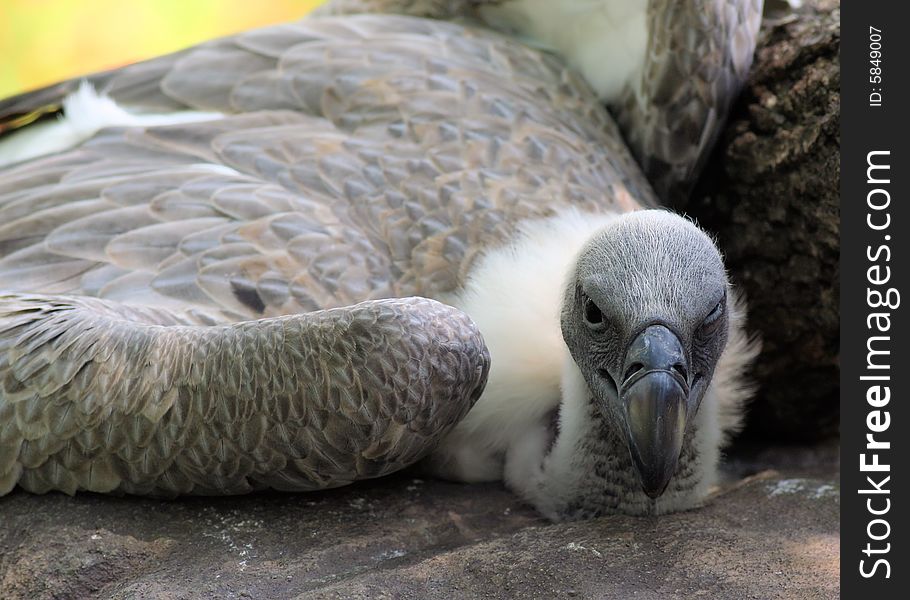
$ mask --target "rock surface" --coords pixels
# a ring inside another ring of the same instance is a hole
[[[545,522],[497,485],[468,486],[401,476],[328,492],[296,495],[269,494],[230,498],[203,498],[162,501],[83,494],[35,496],[19,491],[0,499],[0,597],[5,599],[68,598],[291,598],[310,599],[359,598],[441,599],[476,598],[626,598],[826,599],[838,596],[839,542],[839,498],[835,446],[805,451],[794,449],[760,450],[729,463],[730,479],[703,509],[655,518],[611,517],[557,525]],[[765,471],[739,480],[740,476],[766,465],[779,465],[779,471]]]

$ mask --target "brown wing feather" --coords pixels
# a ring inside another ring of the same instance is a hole
[[[107,130],[73,151],[0,171],[0,223],[11,224],[0,230],[0,281],[7,290],[86,294],[195,312],[200,320],[252,318],[339,306],[379,297],[441,294],[457,288],[480,249],[502,241],[522,219],[545,216],[567,204],[592,211],[652,204],[650,192],[624,148],[612,122],[583,83],[556,60],[492,33],[434,21],[376,15],[335,19],[315,19],[226,38],[167,58],[168,69],[139,69],[141,76],[157,73],[160,92],[195,109],[236,110],[241,102],[258,110],[213,121],[165,127]],[[105,76],[132,90],[129,68]],[[287,91],[273,96],[273,86],[256,87],[264,76]]]
[[[165,310],[136,308],[89,298],[0,294],[0,496],[17,484],[32,492],[84,490],[162,495],[193,494],[234,494],[267,487],[300,491],[333,487],[395,471],[420,459],[466,414],[483,390],[490,360],[476,326],[460,311],[426,299],[402,299],[364,303],[352,307],[218,327],[180,327],[181,319]]]

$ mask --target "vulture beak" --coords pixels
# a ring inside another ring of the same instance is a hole
[[[686,427],[690,390],[688,379],[688,361],[681,341],[671,330],[661,324],[653,324],[642,330],[632,342],[627,351],[619,393],[621,409],[625,418],[627,439],[631,456],[639,474],[643,490],[652,499],[659,497],[665,490],[676,469]]]

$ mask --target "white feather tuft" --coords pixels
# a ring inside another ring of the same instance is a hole
[[[730,436],[740,431],[748,400],[754,395],[755,389],[747,374],[761,351],[761,343],[758,337],[749,335],[746,328],[747,307],[744,299],[739,293],[731,293],[729,302],[730,310],[730,326],[727,345],[716,366],[711,386],[717,393],[720,403],[718,409],[718,421],[720,432],[719,446],[724,447],[729,441]]]
[[[515,31],[523,37],[527,43],[554,51],[565,58],[569,64],[580,71],[602,100],[612,103],[640,75],[644,65],[647,45],[647,0],[513,0],[500,4],[482,5],[481,15],[488,24],[498,29]]]
[[[84,81],[76,91],[67,96],[63,102],[63,115],[57,121],[33,124],[13,133],[7,139],[0,141],[0,167],[67,150],[77,146],[92,137],[100,130],[110,127],[145,127],[211,120],[223,117],[222,113],[213,112],[185,111],[170,113],[141,113],[128,111],[106,95],[98,93],[90,83]]]
[[[439,298],[469,314],[482,332],[491,355],[491,371],[484,393],[467,416],[444,441],[434,456],[431,468],[439,475],[463,481],[499,480],[503,477],[504,457],[512,446],[527,445],[526,436],[533,436],[532,447],[541,445],[539,432],[549,413],[559,405],[561,397],[560,386],[568,353],[560,329],[560,311],[567,279],[582,247],[592,235],[614,219],[616,215],[585,215],[573,210],[549,219],[525,223],[511,245],[490,251],[474,267],[463,290],[453,297]]]

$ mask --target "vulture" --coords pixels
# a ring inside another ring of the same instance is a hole
[[[658,514],[698,506],[715,480],[720,451],[749,394],[742,376],[757,350],[744,331],[744,314],[715,243],[695,223],[660,206],[688,190],[751,63],[761,11],[761,0],[333,0],[303,20],[220,38],[173,54],[0,100],[0,490],[124,493],[157,496],[238,494],[263,489],[306,491],[339,486],[409,468],[463,482],[500,481],[549,519],[574,519],[611,513]]]

